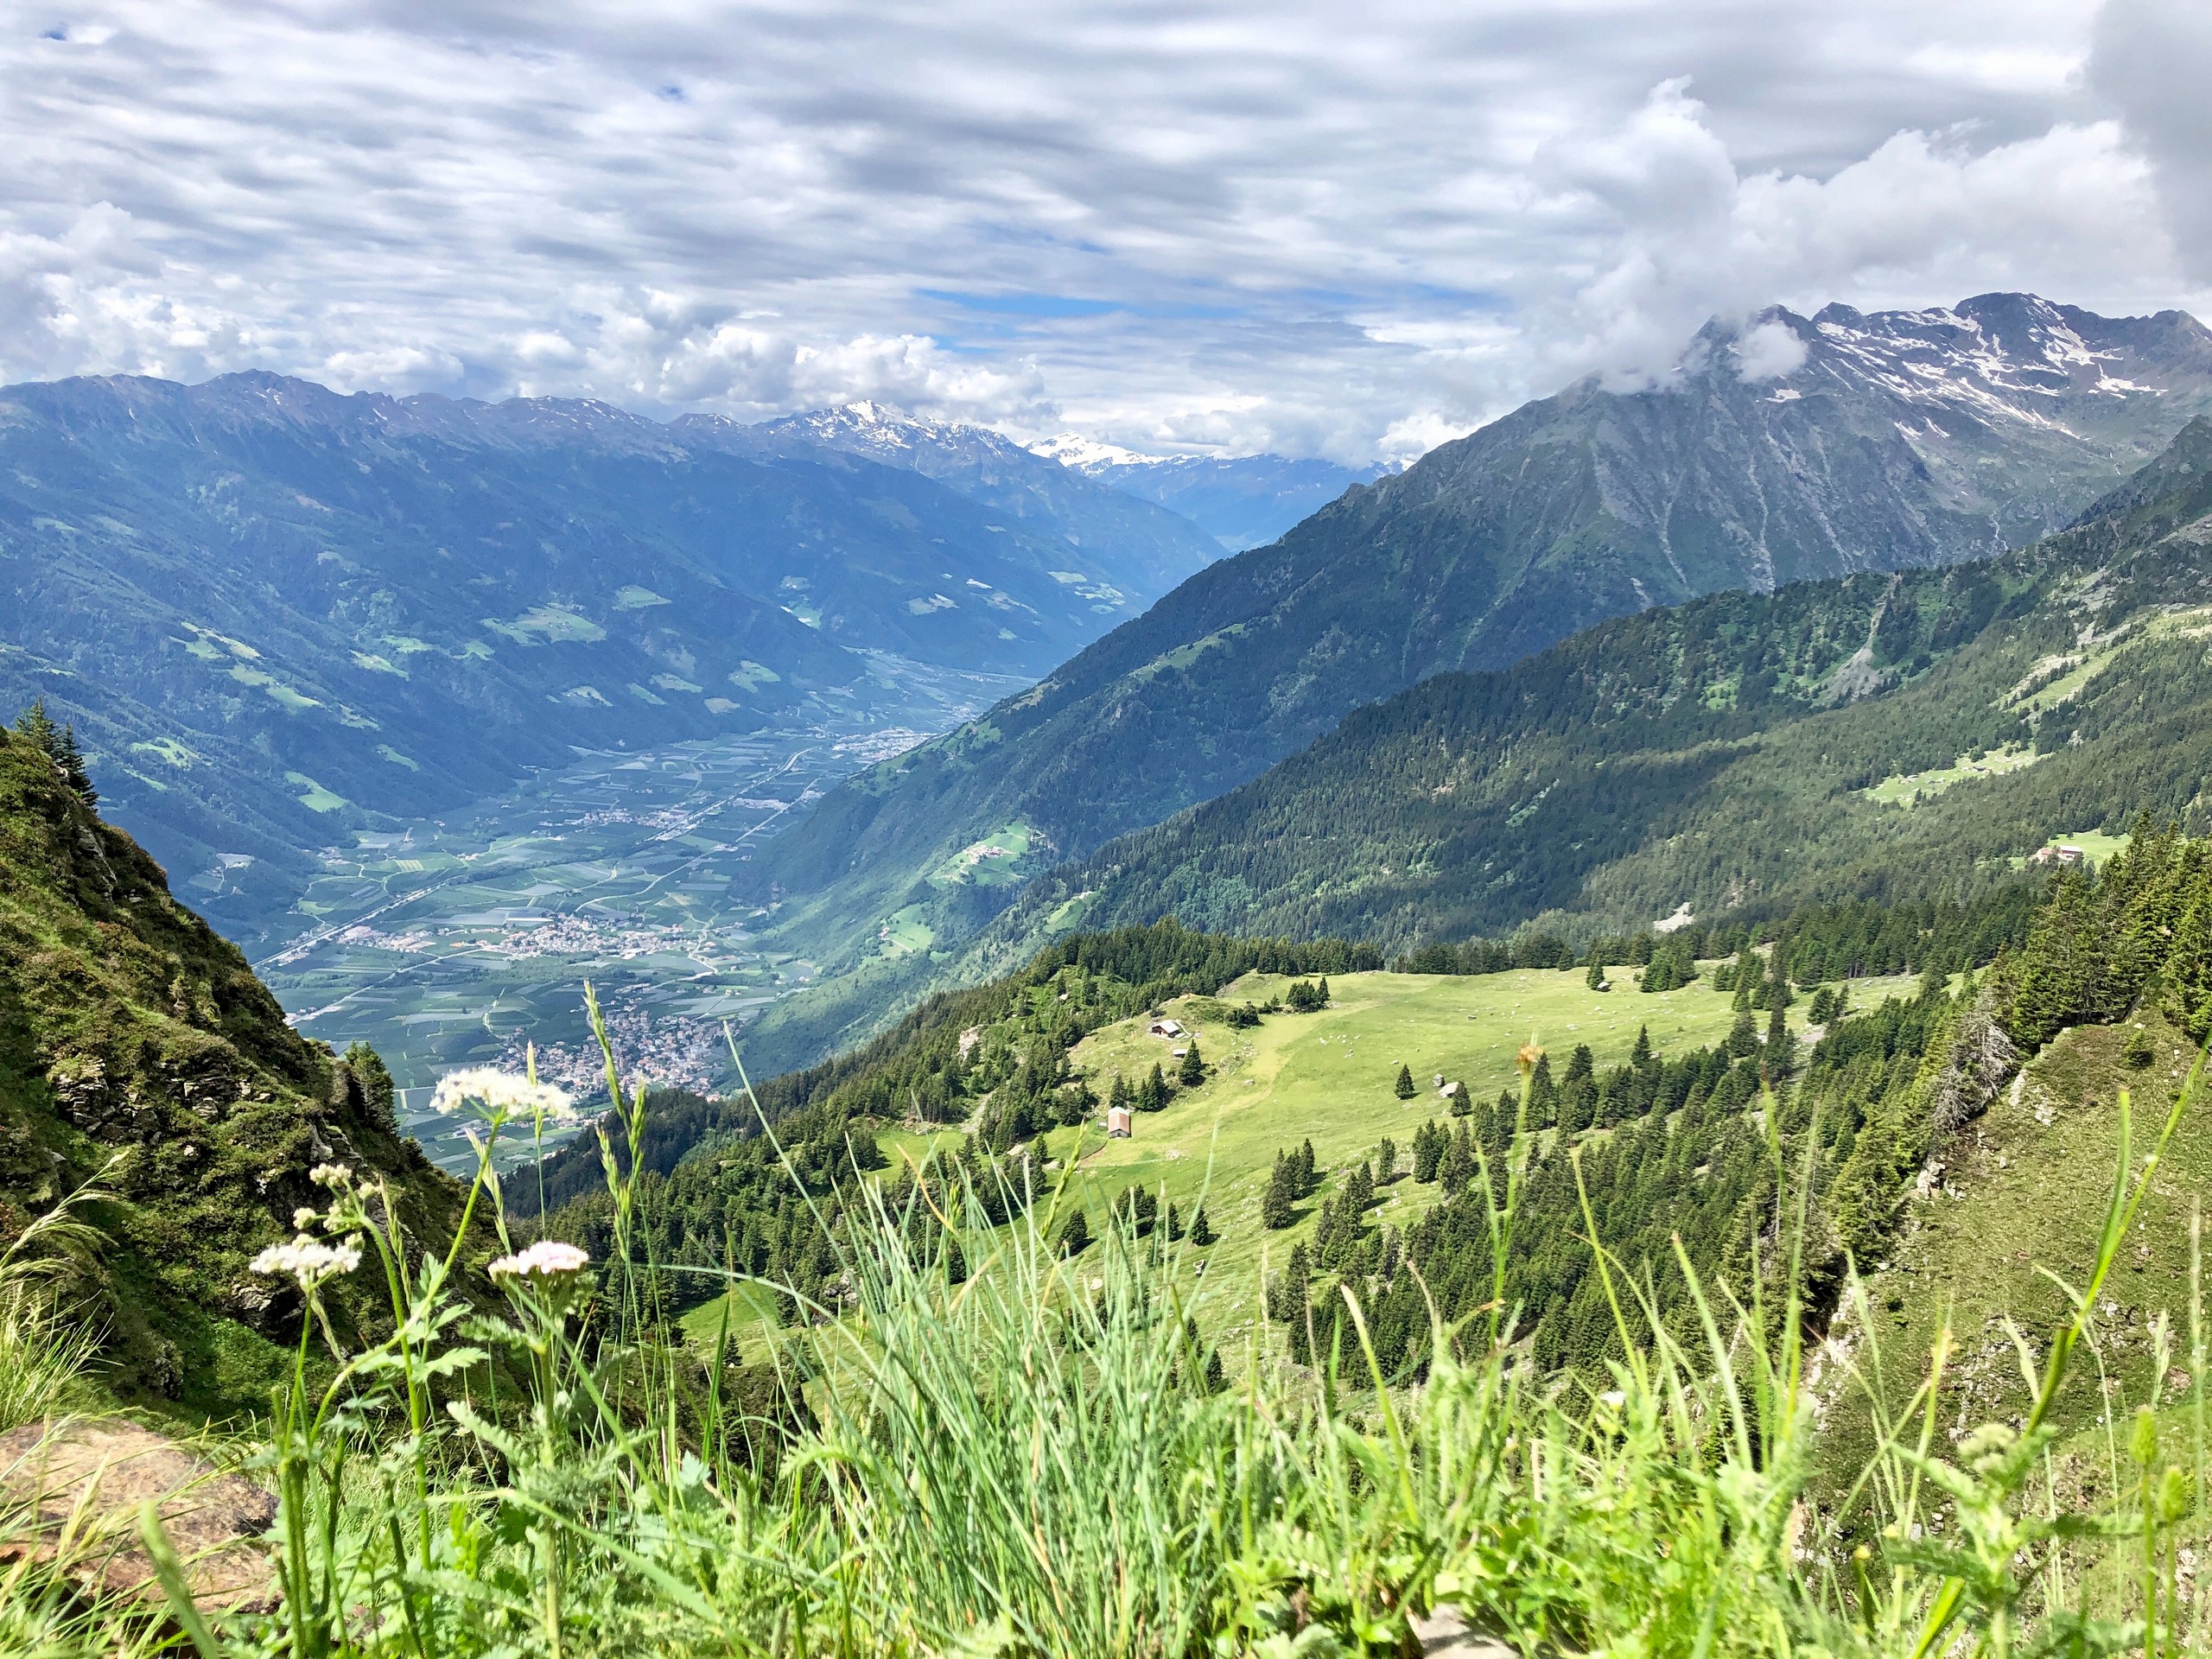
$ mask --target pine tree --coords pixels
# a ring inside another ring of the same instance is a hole
[[[1319,979],[1316,993],[1318,1008],[1325,1008],[1332,1001],[1332,994],[1328,981],[1325,976]]]
[[[1211,1226],[1205,1207],[1200,1207],[1193,1216],[1189,1232],[1190,1242],[1195,1246],[1206,1247],[1216,1242],[1217,1236]]]
[[[1607,989],[1605,960],[1594,944],[1590,949],[1586,976],[1586,987],[1594,992]]]
[[[72,790],[88,808],[98,805],[98,793],[91,780],[82,753],[74,736],[73,726],[64,726],[54,747],[53,757]]]
[[[1402,1100],[1413,1099],[1417,1092],[1415,1084],[1408,1065],[1402,1063],[1395,1084],[1396,1097]]]
[[[1283,1317],[1290,1327],[1290,1346],[1293,1363],[1309,1363],[1312,1358],[1309,1325],[1312,1312],[1310,1301],[1311,1260],[1304,1242],[1294,1245],[1283,1274],[1280,1299]]]
[[[1071,1211],[1061,1230],[1058,1243],[1061,1254],[1071,1257],[1080,1254],[1091,1240],[1085,1213],[1079,1206]]]
[[[1299,1152],[1294,1155],[1298,1197],[1303,1198],[1310,1194],[1317,1185],[1318,1173],[1314,1152],[1309,1137],[1304,1141]]]
[[[1734,996],[1731,1006],[1734,1012],[1750,1011],[1754,1006],[1753,998],[1764,979],[1764,965],[1750,943],[1746,941],[1739,951],[1734,968]]]
[[[1770,1072],[1776,1077],[1785,1076],[1791,1068],[1794,1059],[1794,1044],[1788,1028],[1784,1001],[1777,995],[1772,1001],[1764,1046]]]
[[[1164,1109],[1168,1103],[1168,1090],[1160,1063],[1155,1062],[1147,1078],[1140,1085],[1136,1101],[1137,1109],[1147,1112],[1155,1112]]]
[[[1448,1135],[1434,1121],[1431,1120],[1416,1131],[1413,1141],[1413,1178],[1417,1184],[1427,1184],[1435,1180]]]
[[[2199,1044],[2212,1033],[2212,887],[2201,889],[2184,912],[2175,934],[2165,969],[2164,1006],[2169,1018]]]
[[[1167,1240],[1172,1243],[1182,1241],[1186,1234],[1177,1205],[1171,1201],[1166,1207],[1165,1230]]]
[[[1262,1221],[1269,1230],[1280,1230],[1291,1225],[1295,1220],[1295,1205],[1298,1198],[1296,1166],[1290,1156],[1279,1151],[1262,1204]]]
[[[1398,1146],[1392,1138],[1386,1135],[1379,1140],[1375,1160],[1376,1179],[1379,1184],[1387,1185],[1395,1178],[1397,1172]]]
[[[1345,1212],[1356,1228],[1359,1218],[1374,1201],[1375,1179],[1370,1166],[1363,1160],[1346,1179],[1344,1192]]]
[[[1198,1044],[1193,1036],[1189,1041],[1179,1072],[1179,1081],[1185,1087],[1195,1088],[1204,1082],[1205,1068]]]
[[[1116,1071],[1110,1086],[1108,1099],[1109,1109],[1131,1109],[1133,1103],[1132,1092],[1122,1073]]]
[[[1446,1198],[1456,1196],[1471,1178],[1477,1167],[1471,1134],[1467,1125],[1463,1122],[1452,1135],[1439,1166],[1440,1183]]]
[[[47,712],[42,696],[22,711],[15,724],[15,734],[28,741],[49,759],[55,758],[59,744],[59,733]]]
[[[1649,1067],[1655,1063],[1655,1055],[1647,1024],[1639,1027],[1637,1038],[1630,1056],[1630,1064],[1640,1071]]]

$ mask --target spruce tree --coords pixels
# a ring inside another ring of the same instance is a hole
[[[1639,1070],[1649,1068],[1655,1063],[1655,1054],[1649,1033],[1648,1024],[1639,1027],[1638,1034],[1630,1056],[1630,1064]]]
[[[1319,978],[1316,989],[1316,1005],[1318,1008],[1325,1008],[1332,999],[1328,981],[1325,976]]]
[[[1311,1363],[1310,1300],[1311,1260],[1305,1243],[1294,1245],[1283,1274],[1280,1299],[1281,1315],[1290,1328],[1290,1348],[1293,1363],[1303,1364]]]
[[[53,757],[72,790],[87,807],[97,806],[99,797],[89,776],[82,753],[74,736],[73,725],[61,728],[53,752]]]
[[[1085,1213],[1079,1206],[1071,1211],[1060,1232],[1058,1245],[1062,1255],[1071,1257],[1080,1254],[1091,1241]]]
[[[343,1062],[359,1081],[363,1090],[365,1103],[372,1120],[388,1130],[397,1131],[394,1079],[375,1050],[365,1042],[356,1041],[344,1052]]]
[[[1180,1242],[1186,1235],[1176,1205],[1171,1201],[1166,1207],[1165,1231],[1168,1242]]]
[[[1288,1154],[1278,1151],[1268,1186],[1263,1195],[1261,1213],[1263,1225],[1270,1230],[1280,1230],[1293,1224],[1295,1219],[1295,1205],[1298,1196],[1295,1165]]]
[[[1193,1245],[1200,1247],[1209,1246],[1216,1241],[1217,1236],[1211,1227],[1205,1210],[1202,1205],[1193,1216],[1189,1232],[1189,1239]]]
[[[1311,1141],[1309,1136],[1303,1142],[1298,1153],[1294,1154],[1298,1196],[1303,1198],[1313,1191],[1317,1183],[1317,1165]]]
[[[1205,1068],[1198,1044],[1193,1036],[1189,1041],[1179,1072],[1179,1081],[1185,1087],[1195,1088],[1204,1082]]]
[[[1432,1119],[1416,1131],[1412,1143],[1413,1178],[1417,1184],[1427,1184],[1435,1180],[1448,1135]]]
[[[1451,1137],[1440,1165],[1439,1173],[1441,1189],[1447,1198],[1456,1196],[1472,1177],[1476,1168],[1471,1136],[1467,1125],[1463,1122]]]
[[[1140,1087],[1136,1103],[1138,1109],[1154,1113],[1163,1109],[1168,1103],[1168,1090],[1160,1063],[1155,1062],[1148,1077]]]
[[[1786,1009],[1783,999],[1778,996],[1772,1002],[1764,1046],[1770,1071],[1775,1076],[1786,1075],[1794,1059],[1794,1044],[1788,1028]]]
[[[1396,1097],[1402,1100],[1411,1100],[1418,1091],[1408,1065],[1402,1063],[1395,1084]]]
[[[2169,1018],[2198,1044],[2212,1034],[2212,888],[2202,888],[2183,912],[2173,940],[2165,970],[2164,1007]]]
[[[1394,1179],[1397,1173],[1398,1146],[1392,1138],[1387,1135],[1379,1140],[1375,1160],[1376,1177],[1378,1184],[1387,1185]]]

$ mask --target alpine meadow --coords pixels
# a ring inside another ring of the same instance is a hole
[[[2183,0],[1432,6],[888,5],[313,9],[125,1],[0,35],[0,1659],[2176,1659],[2212,1649],[2212,345],[2202,113],[2212,23]]]

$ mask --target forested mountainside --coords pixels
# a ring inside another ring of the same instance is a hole
[[[747,426],[702,416],[680,416],[671,429],[686,442],[711,441],[741,454],[808,456],[825,450],[853,454],[934,479],[1049,543],[1058,542],[1109,563],[1116,579],[1133,582],[1128,598],[1147,599],[1166,592],[1221,555],[1222,548],[1192,516],[1142,489],[1129,489],[1116,474],[1096,475],[1033,452],[994,430],[952,423],[920,420],[877,404],[865,402]]]
[[[1275,933],[1341,932],[1396,947],[1548,925],[1576,931],[1842,895],[1967,891],[2053,837],[2198,808],[2212,759],[2212,422],[2199,418],[2158,461],[2075,526],[2014,555],[1946,569],[1804,584],[1768,595],[1727,594],[1605,624],[1503,672],[1441,676],[1351,717],[1330,736],[1253,782],[1036,882],[985,938],[995,950],[1025,955],[1055,925],[1116,925],[1173,912],[1195,926]]]
[[[94,1255],[64,1274],[63,1293],[81,1320],[105,1332],[100,1376],[111,1389],[216,1415],[266,1408],[268,1382],[288,1366],[302,1310],[296,1286],[247,1271],[260,1249],[292,1238],[294,1209],[329,1202],[309,1173],[320,1164],[345,1164],[365,1181],[384,1180],[402,1220],[418,1237],[449,1237],[461,1216],[461,1189],[394,1132],[389,1075],[365,1050],[341,1059],[296,1034],[239,953],[171,896],[160,870],[128,836],[100,821],[73,752],[40,715],[0,734],[0,1248],[19,1237],[29,1220],[88,1185],[107,1197],[84,1213],[105,1236]],[[373,1325],[381,1298],[339,1281],[333,1308],[341,1329]]]
[[[972,932],[1018,890],[1011,877],[1071,859],[1242,783],[1323,734],[1353,709],[1441,671],[1503,667],[1603,619],[1726,588],[1760,590],[1859,571],[1910,570],[1984,556],[2063,524],[2162,448],[2212,397],[2212,334],[2183,314],[2113,321],[2025,296],[1992,295],[1948,311],[1866,315],[1834,307],[1809,320],[1773,312],[1758,325],[1796,367],[1753,374],[1726,331],[1709,329],[1681,375],[1665,387],[1624,394],[1584,384],[1433,452],[1405,473],[1351,493],[1271,546],[1217,563],[1026,692],[966,726],[844,784],[748,868],[761,894],[782,899],[786,926],[850,967],[874,953],[880,919],[912,904],[942,950]],[[870,1016],[884,993],[865,985],[843,1011],[793,1012],[795,1053],[847,1015]],[[989,844],[1010,853],[989,886],[946,874],[964,850]]]
[[[1196,527],[1068,474],[1066,493],[1019,517],[916,470],[804,444],[751,455],[728,423],[657,423],[597,404],[340,396],[309,383],[251,373],[189,387],[148,378],[85,379],[0,389],[0,700],[44,697],[75,724],[114,809],[171,868],[200,872],[224,856],[252,858],[262,901],[281,911],[302,857],[373,810],[409,817],[448,810],[584,747],[647,746],[745,731],[836,699],[864,704],[887,696],[863,651],[959,668],[1040,674],[1201,563],[1214,550]]]

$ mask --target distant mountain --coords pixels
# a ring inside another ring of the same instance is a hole
[[[1157,457],[1141,454],[1068,435],[1033,445],[1033,449],[1104,484],[1172,510],[1197,524],[1227,550],[1239,551],[1270,543],[1352,486],[1385,475],[1389,469],[1377,463],[1354,469],[1319,459],[1294,460],[1270,454],[1235,457]]]
[[[993,928],[970,972],[1021,959],[1062,929],[1113,927],[1173,914],[1189,925],[1275,937],[1353,936],[1393,949],[1507,934],[1532,921],[1580,933],[1638,928],[1686,907],[1696,917],[1843,898],[1959,896],[2056,837],[2125,830],[2139,810],[2177,817],[2198,810],[2212,763],[2212,421],[2198,418],[2166,453],[2066,531],[2001,558],[1927,570],[1796,584],[1768,594],[1731,592],[1606,622],[1504,671],[1440,675],[1348,717],[1333,733],[1252,781],[1035,881]]]
[[[1046,543],[1077,550],[1132,596],[1156,597],[1219,556],[1221,550],[1188,518],[1112,486],[1030,452],[999,433],[978,427],[919,420],[880,404],[863,402],[747,427],[706,416],[682,416],[671,429],[688,442],[712,442],[741,454],[803,456],[837,451],[920,474],[988,508]]]
[[[817,951],[838,940],[857,988],[843,1007],[826,995],[785,1012],[792,1057],[842,1038],[887,996],[935,971],[924,963],[881,961],[875,927],[893,910],[947,953],[1011,900],[1024,877],[1232,788],[1324,734],[1353,709],[1443,671],[1502,668],[1604,619],[1734,587],[1756,591],[1857,571],[1915,569],[1985,556],[2059,527],[2166,445],[2192,416],[2212,409],[2212,334],[2183,313],[2113,321],[2024,296],[1986,296],[1949,309],[1867,315],[1834,306],[1809,319],[1775,309],[1743,330],[1709,326],[1666,385],[1620,392],[1588,380],[1433,452],[1404,473],[1355,488],[1272,545],[1222,561],[987,716],[842,785],[747,869]]]
[[[830,699],[868,701],[880,689],[859,647],[964,669],[1039,674],[1149,601],[1165,514],[1067,474],[1074,492],[1100,498],[1147,532],[1132,550],[1114,542],[1108,514],[1079,547],[1057,520],[1038,528],[913,470],[817,446],[738,454],[716,423],[659,424],[596,403],[341,396],[307,382],[251,373],[189,387],[149,378],[81,379],[0,389],[0,714],[43,694],[91,749],[93,772],[115,813],[181,874],[251,864],[257,905],[281,912],[317,848],[374,811],[410,817],[447,810],[583,747],[664,743],[748,730]],[[1184,525],[1179,575],[1211,550]],[[226,907],[226,927],[255,919]]]

